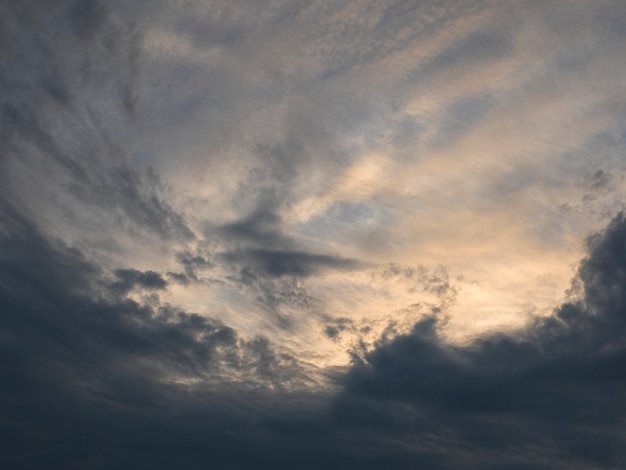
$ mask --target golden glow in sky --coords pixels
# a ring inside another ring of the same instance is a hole
[[[107,91],[124,85],[114,73],[108,85],[84,91],[89,100],[74,124],[62,129],[54,103],[41,111],[52,127],[58,126],[59,146],[66,152],[89,152],[103,172],[117,173],[121,181],[112,200],[107,181],[84,182],[60,160],[25,172],[22,159],[5,163],[20,201],[52,232],[70,244],[77,244],[106,268],[160,272],[169,287],[157,293],[138,287],[128,294],[138,302],[160,302],[222,321],[250,339],[259,335],[317,366],[348,365],[356,344],[371,348],[384,332],[389,337],[409,331],[418,319],[435,311],[446,318],[441,335],[461,344],[487,331],[517,329],[536,316],[547,316],[563,300],[584,250],[584,237],[603,226],[624,204],[623,109],[625,62],[614,59],[623,46],[621,36],[607,33],[611,7],[588,2],[450,2],[417,4],[398,15],[386,2],[310,3],[285,20],[286,2],[263,5],[197,1],[144,16],[140,35],[130,36],[113,67],[128,68],[130,109],[115,108]],[[120,169],[127,163],[138,176],[135,182]],[[145,207],[137,208],[127,198],[143,198]]]

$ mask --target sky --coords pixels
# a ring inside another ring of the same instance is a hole
[[[0,0],[0,467],[8,469],[245,469],[249,468],[603,469],[626,468],[626,80],[626,4],[618,0],[386,0],[338,1],[316,0]]]

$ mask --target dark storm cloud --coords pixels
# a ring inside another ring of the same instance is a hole
[[[152,271],[143,272],[132,269],[120,269],[115,271],[118,281],[108,284],[100,269],[84,257],[83,253],[44,236],[35,226],[9,206],[4,205],[0,261],[4,327],[8,337],[15,335],[15,340],[27,340],[33,349],[23,352],[32,357],[40,357],[52,362],[58,361],[68,372],[83,362],[95,361],[94,365],[106,367],[129,354],[128,361],[137,361],[156,370],[155,381],[171,367],[184,364],[198,374],[216,368],[219,360],[228,367],[245,367],[246,360],[242,355],[242,347],[260,360],[267,371],[269,344],[262,351],[258,347],[258,340],[245,344],[238,339],[235,331],[211,319],[180,311],[168,305],[161,305],[154,309],[128,299],[123,295],[135,287],[160,290],[168,285],[161,275]],[[61,360],[55,354],[64,352],[70,355]],[[71,352],[81,355],[73,359]]]
[[[551,317],[534,321],[523,331],[515,335],[491,334],[464,347],[450,347],[438,335],[438,319],[434,315],[419,322],[412,333],[381,344],[365,356],[366,363],[357,364],[343,380],[347,390],[337,404],[340,414],[348,414],[351,420],[368,419],[392,432],[396,424],[389,410],[403,403],[414,416],[415,424],[401,424],[422,432],[437,432],[437,425],[454,429],[454,438],[473,447],[472,452],[500,452],[503,459],[495,468],[545,468],[559,464],[579,465],[583,468],[608,467],[621,468],[625,463],[622,428],[626,413],[624,398],[626,346],[626,218],[620,213],[603,233],[588,238],[589,257],[581,263],[576,282],[582,289],[582,301],[562,304]],[[537,448],[537,459],[517,462],[520,444]],[[541,464],[541,454],[558,460],[551,463]],[[484,462],[475,468],[488,468]]]
[[[626,350],[624,308],[626,301],[626,217],[618,215],[604,233],[589,238],[589,256],[580,266],[578,280],[583,300],[560,306],[552,317],[536,321],[518,335],[490,335],[464,347],[451,347],[440,339],[436,315],[421,320],[410,334],[382,341],[346,374],[335,376],[344,389],[336,395],[283,391],[284,383],[307,380],[297,359],[276,351],[265,337],[244,342],[234,330],[212,319],[182,312],[172,307],[139,305],[120,294],[108,295],[102,271],[77,250],[50,239],[9,205],[4,203],[0,243],[0,283],[2,379],[2,468],[66,468],[126,466],[161,469],[210,463],[221,468],[288,468],[296,464],[301,468],[357,466],[363,468],[422,466],[437,468],[619,468],[625,463],[621,430],[626,411],[624,393]],[[148,273],[130,270],[117,272],[139,283],[157,285]],[[327,326],[339,330],[352,324],[345,318]],[[228,378],[234,374],[246,378],[236,383]]]
[[[124,466],[134,461],[158,463],[138,448],[163,439],[170,440],[174,435],[163,436],[175,429],[190,439],[196,426],[212,433],[214,439],[222,440],[220,427],[185,418],[184,404],[187,400],[198,401],[205,392],[207,399],[224,400],[230,383],[237,382],[239,392],[249,390],[251,407],[258,388],[272,387],[277,390],[293,381],[306,380],[297,361],[287,354],[275,352],[271,343],[262,336],[245,341],[232,329],[215,320],[181,311],[168,305],[152,306],[138,304],[123,295],[131,287],[163,289],[166,283],[158,273],[129,269],[115,271],[120,285],[111,290],[102,270],[79,251],[45,235],[27,218],[3,199],[0,214],[0,355],[3,366],[0,391],[2,412],[0,465],[4,468],[78,468],[87,464],[100,468],[119,463]],[[152,438],[132,440],[132,433],[145,431],[160,421]],[[222,423],[235,421],[243,433],[244,425],[231,402],[232,411]],[[170,409],[181,423],[170,428],[164,409]],[[188,392],[198,380],[204,392]],[[204,412],[214,414],[217,410],[211,404]],[[220,392],[209,392],[218,383]],[[247,419],[255,415],[250,410]]]
[[[434,315],[418,323],[411,334],[380,342],[375,350],[356,356],[352,370],[336,378],[344,389],[336,396],[281,392],[285,383],[307,380],[297,359],[276,351],[265,337],[243,341],[236,331],[214,320],[180,311],[172,307],[141,305],[122,296],[130,287],[163,288],[166,283],[160,274],[129,269],[114,272],[122,285],[110,295],[103,271],[80,252],[44,235],[30,220],[3,199],[0,247],[0,349],[3,361],[2,394],[3,468],[61,468],[129,466],[136,468],[166,468],[210,462],[221,468],[245,468],[254,465],[276,468],[356,465],[362,468],[421,466],[440,468],[590,468],[624,466],[621,429],[625,414],[624,389],[626,278],[626,218],[619,214],[604,232],[588,239],[589,257],[581,264],[574,287],[582,292],[582,301],[561,305],[550,318],[538,320],[518,335],[490,335],[464,347],[450,347],[438,335],[439,320]],[[447,292],[445,271],[426,275],[419,270],[391,265],[380,274],[389,278],[407,277],[437,291]],[[351,323],[340,319],[324,331],[332,339]],[[245,377],[236,385],[229,377]],[[190,264],[203,262],[189,255]],[[331,409],[324,404],[333,398]]]

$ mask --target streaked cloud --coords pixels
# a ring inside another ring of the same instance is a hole
[[[318,0],[258,2],[184,0],[175,2],[27,1],[0,3],[0,222],[0,347],[7,362],[3,433],[10,443],[0,447],[7,468],[37,468],[44,459],[54,468],[105,467],[163,468],[193,466],[212,454],[216,466],[320,467],[537,468],[622,468],[622,340],[624,154],[626,8],[618,1],[369,1],[341,3]],[[25,457],[23,448],[41,448],[40,456]],[[82,416],[98,428],[88,431],[78,423]],[[72,452],[65,442],[85,440]],[[249,448],[250,460],[234,450]]]

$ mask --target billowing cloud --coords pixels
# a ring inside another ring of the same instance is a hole
[[[621,436],[623,415],[624,305],[626,292],[623,276],[626,218],[619,214],[604,232],[588,238],[589,256],[580,265],[572,287],[583,292],[579,301],[563,303],[550,317],[538,319],[514,334],[490,334],[462,347],[446,343],[440,333],[443,326],[437,310],[416,323],[410,334],[382,338],[362,355],[353,355],[353,366],[345,373],[334,372],[337,391],[319,389],[311,366],[277,349],[263,336],[248,341],[223,323],[165,305],[153,306],[124,297],[125,291],[109,290],[101,269],[79,252],[41,234],[35,227],[6,204],[3,209],[0,272],[3,341],[2,353],[7,365],[2,382],[4,466],[33,468],[45,462],[51,468],[127,465],[165,469],[177,464],[196,465],[209,459],[214,465],[248,466],[253,461],[283,469],[297,462],[304,466],[357,464],[367,469],[382,465],[426,465],[436,468],[451,468],[463,461],[467,468],[576,468],[620,467],[623,463]],[[332,340],[355,325],[350,319],[339,319],[325,331]],[[427,282],[434,290],[442,290],[441,278]],[[384,275],[409,275],[392,266]],[[36,259],[38,270],[29,269]]]
[[[526,328],[511,335],[491,334],[462,347],[453,347],[443,341],[438,330],[442,326],[436,315],[418,322],[411,333],[380,344],[366,356],[366,361],[355,365],[343,380],[346,388],[337,405],[340,414],[346,414],[351,419],[368,416],[377,432],[412,429],[419,433],[434,433],[443,442],[450,438],[452,445],[469,448],[471,468],[513,468],[517,465],[529,468],[572,468],[620,467],[624,461],[621,445],[624,412],[622,391],[625,378],[622,365],[626,357],[624,301],[625,287],[623,276],[626,233],[626,220],[621,213],[611,222],[606,231],[588,238],[589,257],[581,263],[573,286],[582,290],[582,298],[575,302],[567,302],[556,308],[553,315],[533,321]],[[401,418],[394,416],[394,409],[404,406],[406,415]],[[457,457],[450,451],[451,463]],[[492,456],[482,455],[487,448]],[[534,456],[526,452],[534,448]]]

